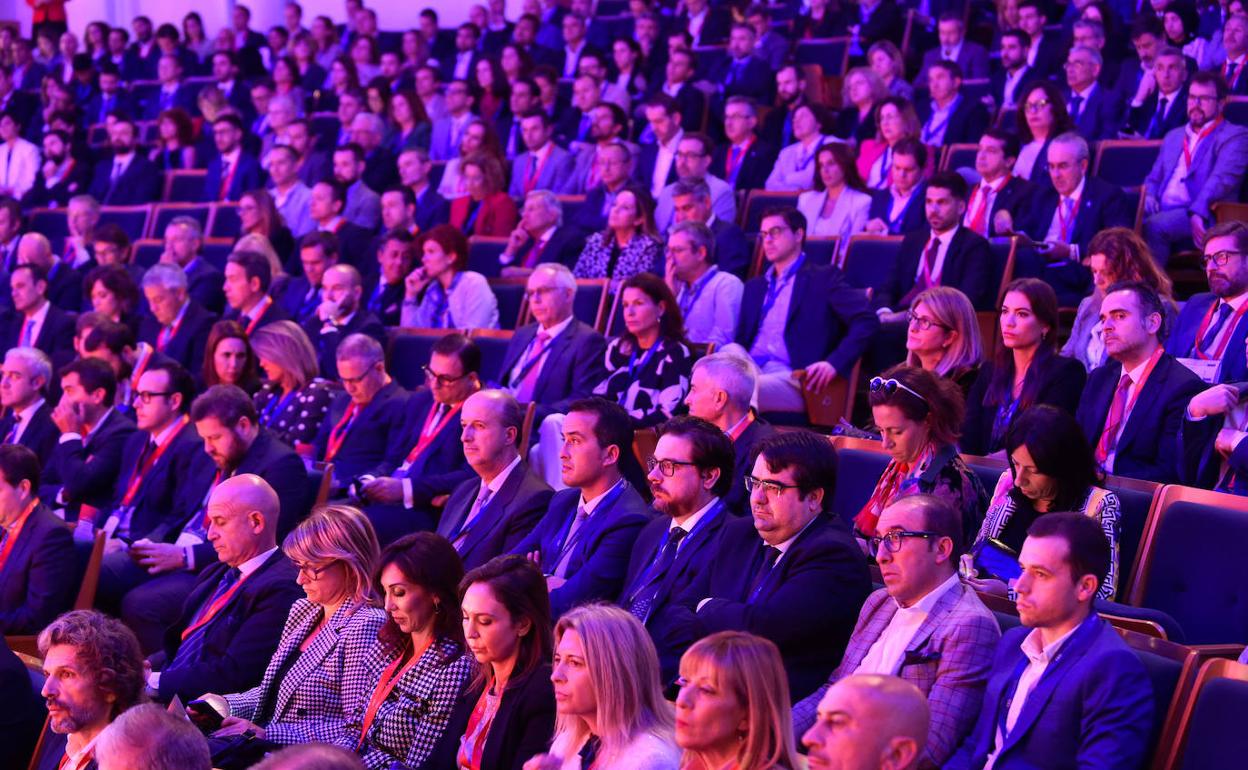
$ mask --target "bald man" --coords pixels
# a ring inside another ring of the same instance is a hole
[[[167,631],[163,650],[150,658],[154,672],[148,679],[149,689],[165,701],[176,695],[187,701],[208,692],[226,693],[241,692],[257,685],[275,649],[291,604],[304,594],[296,583],[296,569],[276,545],[276,528],[281,507],[277,492],[257,474],[241,474],[223,480],[210,495],[206,513],[207,537],[220,561],[202,571],[184,604],[180,619]]]
[[[70,312],[78,312],[82,306],[82,287],[83,275],[68,264],[62,262],[55,254],[48,239],[40,233],[32,232],[24,235],[18,244],[17,255],[17,264],[31,264],[40,266],[47,276],[46,298],[57,307]]]
[[[802,737],[811,770],[911,770],[918,767],[927,739],[929,712],[926,697],[912,684],[893,676],[870,674],[848,676],[830,687],[819,703],[817,721]]]
[[[337,344],[352,334],[361,333],[374,338],[385,347],[385,329],[380,319],[363,304],[363,280],[358,270],[349,264],[337,264],[325,270],[321,282],[321,302],[314,314],[302,326],[317,350],[318,362],[322,377],[331,380],[339,380],[336,357]]]

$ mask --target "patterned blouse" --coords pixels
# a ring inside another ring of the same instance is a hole
[[[964,542],[969,542],[979,530],[987,494],[978,476],[964,461],[953,446],[946,446],[935,451],[930,457],[920,460],[889,494],[882,494],[881,486],[894,475],[896,460],[890,460],[867,506],[875,507],[874,516],[898,499],[915,494],[929,494],[947,500],[962,514]]]
[[[260,424],[292,448],[296,442],[310,443],[314,441],[327,414],[331,403],[339,391],[328,381],[317,378],[304,387],[283,397],[280,388],[271,382],[263,385],[253,398],[253,402],[260,416]]]
[[[1011,493],[1014,488],[1012,473],[1007,469],[1000,476],[993,493],[992,501],[976,539],[976,544],[988,538],[997,539],[1016,551],[1020,550],[1028,528],[1042,513],[1036,511],[1029,504],[1025,510],[1020,510],[1017,498],[1022,497]],[[1111,557],[1109,570],[1098,591],[1098,597],[1112,601],[1116,592],[1119,567],[1120,513],[1120,500],[1113,491],[1092,485],[1083,501],[1074,511],[1097,519],[1100,524],[1111,547]]]
[[[638,428],[651,427],[667,421],[682,401],[688,389],[693,361],[690,350],[683,342],[663,338],[647,352],[638,349],[630,336],[613,338],[608,344],[605,355],[606,378],[594,388],[592,393],[618,402],[627,410]]]
[[[612,234],[601,231],[590,234],[573,270],[575,277],[579,279],[593,279],[612,278],[611,290],[615,291],[622,282],[635,275],[647,271],[662,275],[662,243],[655,238],[644,234],[637,234],[622,248],[618,246]]]

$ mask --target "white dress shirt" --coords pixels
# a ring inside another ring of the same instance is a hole
[[[16,411],[14,415],[16,421],[14,427],[15,431],[13,443],[15,444],[19,443],[35,414],[45,403],[45,399],[40,398],[25,408]]]
[[[907,608],[899,605],[893,617],[864,657],[854,672],[859,674],[868,673],[895,675],[903,662],[905,652],[920,627],[926,620],[937,602],[959,582],[959,575],[955,572],[945,581]]]
[[[674,163],[678,145],[684,135],[683,130],[678,130],[669,142],[665,144],[656,142],[657,152],[651,182],[651,190],[652,194],[656,199],[667,185],[667,180]]]
[[[34,144],[19,137],[12,143],[0,143],[0,188],[10,190],[13,197],[20,199],[33,188],[41,162],[41,152]]]
[[[1150,363],[1150,359],[1146,359],[1132,369],[1125,372],[1131,381],[1126,393],[1126,401],[1124,411],[1118,427],[1118,434],[1115,438],[1115,451],[1111,451],[1106,458],[1105,467],[1107,471],[1112,471],[1116,457],[1117,440],[1121,435],[1127,424],[1134,407],[1136,392],[1142,385],[1141,381]],[[1226,326],[1230,326],[1229,322]]]
[[[18,339],[20,343],[22,334],[28,322],[33,322],[27,343],[29,347],[34,347],[37,340],[46,321],[50,306],[50,302],[45,300],[39,309],[34,312],[33,314],[22,319]]]

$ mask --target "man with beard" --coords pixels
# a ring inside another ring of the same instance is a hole
[[[378,318],[362,306],[363,287],[360,272],[351,266],[338,264],[326,269],[321,281],[321,303],[314,316],[304,323],[304,329],[317,351],[321,373],[326,379],[337,380],[339,376],[335,356],[339,341],[356,332],[369,335],[385,345],[385,330]]]
[[[1182,249],[1190,243],[1201,249],[1209,225],[1214,219],[1209,207],[1216,201],[1237,199],[1248,167],[1248,129],[1225,120],[1222,114],[1229,97],[1225,82],[1217,73],[1198,72],[1192,77],[1187,96],[1188,124],[1166,134],[1158,157],[1145,182],[1145,213],[1142,234],[1156,260],[1164,267],[1173,249]]]
[[[1001,67],[992,74],[990,93],[995,104],[1003,110],[1012,110],[1018,107],[1017,100],[1023,86],[1037,77],[1035,69],[1028,65],[1026,53],[1030,45],[1030,36],[1020,28],[1003,32],[1001,39]]]
[[[95,769],[94,744],[99,735],[116,717],[143,699],[143,661],[135,635],[123,623],[92,610],[78,610],[61,616],[39,634],[38,645],[46,678],[41,692],[47,703],[50,729],[32,766],[38,770],[91,770]]]
[[[776,73],[776,102],[774,108],[768,112],[762,127],[761,138],[774,147],[785,147],[794,142],[792,123],[793,116],[797,108],[807,103],[806,92],[806,81],[796,64],[787,64]]]
[[[143,154],[136,152],[137,140],[137,129],[133,122],[126,119],[118,119],[108,127],[109,141],[113,156],[96,164],[89,194],[103,205],[118,206],[148,204],[158,199],[160,175],[154,164]]]
[[[1209,383],[1239,382],[1248,379],[1248,363],[1245,358],[1245,341],[1248,337],[1248,322],[1243,321],[1248,309],[1248,226],[1241,222],[1227,222],[1210,229],[1205,240],[1202,261],[1210,290],[1193,296],[1185,304],[1166,343],[1167,350],[1199,373],[1203,371],[1202,379]]]
[[[45,133],[42,141],[43,151],[43,161],[33,187],[22,202],[30,208],[55,207],[65,207],[71,198],[85,192],[90,182],[90,169],[84,164],[77,162],[70,153],[71,139],[66,132],[56,130]]]

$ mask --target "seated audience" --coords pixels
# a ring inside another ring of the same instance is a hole
[[[815,159],[816,171],[812,190],[800,193],[796,206],[805,218],[808,237],[839,237],[838,253],[842,254],[850,236],[863,232],[867,224],[871,199],[853,161],[852,152],[847,144],[831,143],[819,147]]]
[[[875,591],[864,604],[842,662],[826,684],[794,707],[795,731],[804,732],[814,726],[821,699],[836,683],[854,675],[871,674],[897,676],[915,685],[926,697],[931,717],[923,764],[937,767],[948,759],[973,727],[991,665],[991,655],[1001,636],[996,619],[975,594],[974,587],[959,580],[958,567],[963,544],[964,516],[945,500],[925,493],[899,499],[883,510],[869,548],[882,570],[884,587]],[[923,619],[914,623],[915,613]]]
[[[1095,445],[1095,461],[1105,472],[1171,484],[1178,481],[1177,437],[1189,400],[1204,388],[1201,380],[1162,347],[1161,341],[1167,332],[1163,302],[1153,289],[1144,283],[1118,283],[1107,288],[1100,315],[1103,324],[1106,354],[1112,360],[1091,372],[1076,414],[1087,440]]]
[[[246,330],[239,321],[223,320],[215,322],[209,331],[200,378],[204,389],[220,384],[234,385],[251,395],[259,388],[259,372],[257,360],[249,342]]]
[[[2,445],[0,449],[0,525],[4,529],[0,550],[0,631],[8,635],[29,635],[39,632],[59,614],[70,608],[76,592],[76,571],[65,564],[67,559],[73,564],[73,546],[70,531],[38,498],[40,469],[38,460],[33,451],[22,445]]]
[[[902,142],[912,140],[925,149],[923,155],[918,160],[919,179],[932,171],[935,163],[928,155],[926,145],[920,140],[921,126],[912,104],[907,98],[890,96],[879,103],[876,109],[877,136],[863,141],[857,157],[858,173],[869,189],[882,191],[897,182],[896,176],[895,161]]]
[[[380,202],[378,193],[371,188],[363,178],[365,166],[364,150],[358,143],[351,142],[341,143],[333,150],[333,180],[344,188],[345,196],[345,205],[340,215],[348,222],[369,233],[375,231],[380,221]],[[344,124],[343,131],[350,129],[349,124]]]
[[[276,491],[260,477],[249,473],[225,479],[210,492],[206,513],[208,538],[220,561],[202,570],[189,593],[178,620],[166,631],[163,649],[150,658],[152,673],[146,678],[149,689],[164,700],[176,695],[186,702],[214,690],[241,691],[257,684],[279,641],[279,627],[297,597],[297,571],[290,559],[277,548],[275,532],[281,505]]]
[[[266,380],[253,397],[261,426],[292,447],[299,443],[311,445],[325,419],[335,392],[330,382],[320,378],[315,351],[305,332],[293,321],[283,320],[258,329],[249,336],[249,342]]]
[[[476,476],[461,483],[450,494],[437,525],[438,533],[449,540],[460,555],[466,569],[474,569],[501,554],[508,553],[530,532],[549,505],[553,490],[533,473],[519,451],[525,414],[514,397],[504,390],[480,390],[466,399],[461,410],[461,440],[464,456]]]
[[[934,147],[977,142],[990,122],[988,111],[979,100],[961,92],[964,71],[957,61],[947,59],[931,63],[923,68],[931,100],[918,103],[917,115],[922,125],[920,137],[925,144]]]
[[[907,366],[897,366],[870,380],[868,398],[875,426],[880,432],[883,448],[891,458],[881,475],[870,498],[853,520],[860,537],[869,538],[877,534],[879,517],[892,503],[914,494],[930,495],[947,501],[961,516],[963,540],[972,536],[979,526],[986,495],[978,477],[956,451],[965,408],[961,392],[955,383],[926,370]]]
[[[95,267],[86,274],[83,281],[83,292],[90,304],[91,310],[111,321],[125,324],[133,334],[137,334],[140,321],[138,314],[139,307],[142,297],[138,283],[128,266],[123,264],[108,264]]]
[[[1012,220],[1021,219],[1034,191],[1033,185],[1013,172],[1021,148],[1017,136],[1003,129],[989,128],[979,139],[973,168],[980,178],[970,191],[962,224],[985,238],[1002,230],[997,225],[997,217],[1000,212],[1007,212]]]
[[[386,331],[378,318],[362,304],[363,286],[360,271],[348,264],[338,264],[324,270],[321,280],[321,301],[311,317],[303,323],[303,329],[316,349],[321,376],[329,380],[340,380],[336,365],[336,350],[341,341],[352,334],[361,333],[383,343]]]
[[[118,119],[111,122],[107,128],[110,156],[96,162],[88,193],[104,206],[122,206],[147,204],[157,200],[159,196],[158,186],[161,178],[158,168],[144,155],[137,152],[138,132],[135,124],[128,119]]]
[[[164,233],[164,249],[159,262],[180,267],[186,273],[189,295],[205,308],[215,314],[223,313],[225,306],[222,271],[202,255],[204,236],[202,223],[192,216],[176,216],[167,226]]]
[[[614,139],[596,146],[594,158],[601,179],[598,184],[588,187],[585,192],[585,200],[571,219],[571,224],[585,232],[599,231],[607,227],[610,212],[619,193],[632,184],[636,152],[627,142]]]
[[[1248,323],[1243,319],[1248,310],[1248,224],[1231,221],[1210,228],[1204,241],[1201,261],[1210,291],[1195,294],[1185,302],[1166,341],[1167,352],[1178,358],[1207,383],[1240,381],[1248,377],[1248,358],[1245,353],[1245,343],[1248,339]]]
[[[158,704],[146,703],[129,708],[99,734],[95,754],[99,770],[124,770],[140,767],[150,770],[210,770],[212,766],[208,744],[201,732],[185,718],[170,712]]]
[[[720,218],[713,209],[710,189],[704,180],[677,181],[672,186],[672,198],[675,223],[691,222],[703,224],[710,229],[714,245],[714,262],[720,269],[742,278],[748,274],[753,256],[749,242],[741,228],[734,221]],[[668,227],[669,237],[672,230]]]
[[[1076,44],[1068,52],[1064,66],[1065,77],[1064,100],[1076,131],[1088,141],[1097,141],[1116,137],[1125,117],[1120,94],[1097,83],[1105,64],[1102,53],[1094,47]]]
[[[468,269],[469,247],[468,239],[456,225],[437,225],[423,236],[421,265],[407,275],[402,312],[402,326],[440,329],[473,328],[497,329],[499,325],[498,303],[485,277],[479,273]]]
[[[1016,763],[1038,767],[1077,766],[1142,767],[1152,725],[1154,699],[1149,677],[1135,652],[1127,647],[1115,629],[1093,611],[1093,603],[1110,562],[1110,548],[1098,523],[1079,513],[1055,513],[1039,517],[1029,528],[1019,558],[1022,573],[1015,585],[1021,627],[1008,630],[999,643],[975,727],[945,768],[1004,767]]]
[[[280,320],[289,320],[289,315],[270,295],[274,280],[269,263],[265,256],[254,251],[237,250],[228,257],[223,274],[223,286],[227,307],[223,317],[239,323],[247,335],[265,326]]]
[[[301,238],[316,228],[310,213],[311,189],[299,178],[297,170],[298,154],[288,145],[276,145],[269,152],[267,158],[267,167],[272,185],[269,189],[270,198],[281,221],[285,223],[288,233],[295,238]]]
[[[719,254],[711,229],[697,221],[682,221],[670,227],[665,252],[667,256],[666,271],[668,285],[675,296],[675,305],[679,309],[689,341],[694,343],[723,345],[731,342],[739,313],[744,286],[741,279],[726,269],[721,270],[718,261]]]
[[[303,275],[291,278],[281,299],[283,306],[292,319],[302,325],[315,315],[323,299],[322,279],[326,270],[339,263],[339,241],[333,233],[312,231],[300,239],[298,264]]]
[[[816,720],[801,738],[811,770],[917,770],[924,757],[924,748],[928,743],[930,708],[922,692],[912,684],[898,677],[875,674],[854,674],[832,685],[819,702]]]
[[[712,140],[705,133],[684,133],[678,140],[674,166],[678,181],[665,185],[656,198],[655,213],[656,227],[665,233],[674,220],[674,195],[678,184],[688,185],[701,184],[706,186],[711,202],[711,210],[716,217],[726,222],[736,221],[736,198],[732,185],[709,173],[713,146]]]
[[[173,359],[193,374],[200,373],[204,358],[208,333],[216,318],[188,295],[188,280],[185,272],[176,266],[162,263],[153,266],[143,275],[142,288],[151,316],[142,318],[139,328],[139,339],[151,346],[158,352]]]
[[[224,113],[211,122],[211,131],[217,155],[208,161],[201,200],[206,202],[225,201],[238,201],[244,192],[262,187],[264,173],[257,158],[245,149],[243,140],[246,135],[242,118],[234,113]]]
[[[721,630],[743,630],[775,641],[782,653],[793,698],[805,698],[831,673],[845,646],[857,614],[870,589],[865,561],[844,520],[829,513],[836,483],[836,454],[826,439],[804,432],[776,434],[760,443],[746,486],[750,491],[751,517],[727,521],[721,534],[718,557],[678,599],[690,640]]]
[[[514,230],[509,234],[507,243],[498,258],[504,277],[527,277],[541,263],[558,263],[570,267],[574,265],[584,247],[585,235],[577,226],[567,223],[562,205],[557,196],[548,189],[536,189],[525,194],[519,222]]]
[[[355,751],[369,770],[381,770],[397,764],[409,767],[422,767],[448,731],[450,718],[478,668],[466,648],[458,588],[465,574],[458,555],[445,539],[427,531],[407,535],[383,549],[374,577],[374,591],[383,598],[387,619],[363,658],[364,674],[344,679],[342,700],[347,709],[343,737],[337,744]]]
[[[546,770],[560,767],[593,766],[619,768],[623,770],[675,770],[682,766],[673,737],[673,711],[662,695],[657,658],[653,644],[639,621],[624,610],[601,603],[578,607],[562,616],[554,628],[555,646],[552,680],[556,697],[556,726],[549,753],[538,755],[524,765],[525,770]]]
[[[573,268],[576,278],[605,278],[610,280],[613,292],[625,280],[641,272],[662,273],[662,244],[659,240],[654,218],[654,202],[643,188],[634,184],[629,184],[617,192],[611,205],[605,229],[590,234]]]
[[[853,68],[844,75],[843,92],[845,96],[845,108],[838,112],[832,134],[841,139],[859,145],[877,135],[876,113],[877,104],[889,96],[888,87],[877,73],[868,67],[859,66]]]
[[[477,153],[463,159],[461,166],[467,194],[450,202],[449,224],[467,234],[490,237],[507,237],[517,224],[518,215],[514,201],[506,194],[502,164],[493,154]]]
[[[722,179],[736,190],[764,189],[768,174],[775,163],[778,150],[771,143],[758,137],[756,133],[759,121],[757,101],[749,96],[731,96],[725,102],[723,121],[723,129],[726,142],[714,148],[709,173]]]
[[[73,314],[51,303],[48,298],[49,286],[48,274],[41,266],[26,263],[17,265],[8,277],[13,312],[7,320],[0,343],[4,350],[16,347],[33,347],[43,352],[55,363],[61,365],[69,362],[72,357],[72,331],[75,321]],[[57,262],[56,267],[72,272],[71,267]]]
[[[572,154],[552,141],[554,122],[552,116],[541,110],[536,110],[517,117],[525,149],[515,157],[512,166],[513,171],[508,193],[514,199],[520,199],[537,190],[558,190],[568,183],[575,165],[575,159]]]
[[[359,268],[366,266],[368,244],[371,238],[370,230],[347,219],[345,213],[347,201],[347,188],[334,178],[318,180],[312,185],[309,212],[318,232],[335,235],[339,247],[336,252],[342,262]]]
[[[281,745],[318,741],[329,743],[344,739],[344,713],[351,704],[342,702],[342,683],[364,673],[366,657],[386,617],[378,606],[371,579],[381,552],[368,519],[356,509],[344,506],[327,506],[317,510],[284,539],[281,550],[290,561],[305,595],[292,604],[275,652],[258,684],[246,690],[223,696],[229,711],[214,737],[221,739],[249,732],[266,741]]]
[[[82,276],[68,260],[63,260],[53,253],[50,242],[47,237],[37,232],[26,232],[21,238],[16,251],[16,264],[7,271],[11,275],[16,272],[17,266],[28,265],[42,271],[46,277],[46,297],[54,306],[72,313],[82,306]]]
[[[0,372],[0,404],[6,412],[0,419],[0,443],[26,446],[35,453],[41,468],[46,467],[61,434],[51,417],[54,406],[47,401],[47,394],[52,382],[52,365],[47,356],[36,348],[21,347],[7,349]]]
[[[93,610],[77,610],[60,616],[38,634],[38,647],[45,679],[40,693],[46,701],[49,712],[46,731],[30,766],[41,770],[59,768],[83,769],[96,766],[96,745],[101,733],[124,712],[144,700],[143,680],[144,662],[133,633],[119,621]]]
[[[991,361],[984,361],[966,400],[967,412],[959,446],[964,453],[979,455],[995,454],[1003,450],[1005,437],[1016,416],[1037,404],[1050,404],[1073,414],[1079,405],[1086,374],[1079,362],[1058,354],[1056,342],[1059,326],[1057,297],[1049,285],[1036,278],[1020,278],[1007,285],[998,319],[1001,340]]]
[[[412,271],[416,258],[416,238],[412,236],[408,228],[387,230],[378,239],[379,246],[376,250],[377,271],[367,279],[366,293],[368,297],[366,308],[380,319],[384,326],[388,327],[401,325],[402,306],[405,295],[405,279]],[[404,194],[388,192],[383,195],[383,212],[389,211],[391,206],[390,199]]]
[[[954,288],[945,286],[934,286],[917,295],[911,302],[907,318],[906,365],[927,370],[956,383],[965,396],[973,383],[984,358],[980,327],[974,309],[966,295]]]
[[[1016,112],[1017,131],[1021,145],[1013,173],[1041,188],[1047,189],[1052,186],[1049,170],[1048,148],[1053,139],[1076,130],[1066,106],[1066,102],[1058,85],[1050,80],[1038,79],[1016,90],[1018,108]],[[1033,37],[1033,46],[1042,42]]]
[[[865,232],[878,235],[902,235],[925,228],[926,223],[924,168],[929,159],[928,149],[916,139],[907,137],[897,141],[896,145],[889,149],[889,167],[885,183],[873,193]]]
[[[820,147],[829,142],[840,142],[837,138],[824,134],[826,114],[821,106],[810,103],[802,103],[792,111],[792,143],[780,149],[774,165],[765,182],[765,189],[773,191],[803,191],[813,189],[816,169],[815,157]]]
[[[1152,76],[1152,85],[1145,82],[1145,75],[1141,71],[1140,84],[1130,98],[1123,134],[1149,140],[1161,140],[1174,129],[1184,127],[1189,116],[1187,111],[1189,75],[1186,57],[1177,49],[1167,46],[1156,51],[1146,73]],[[1122,82],[1121,70],[1118,82]]]

